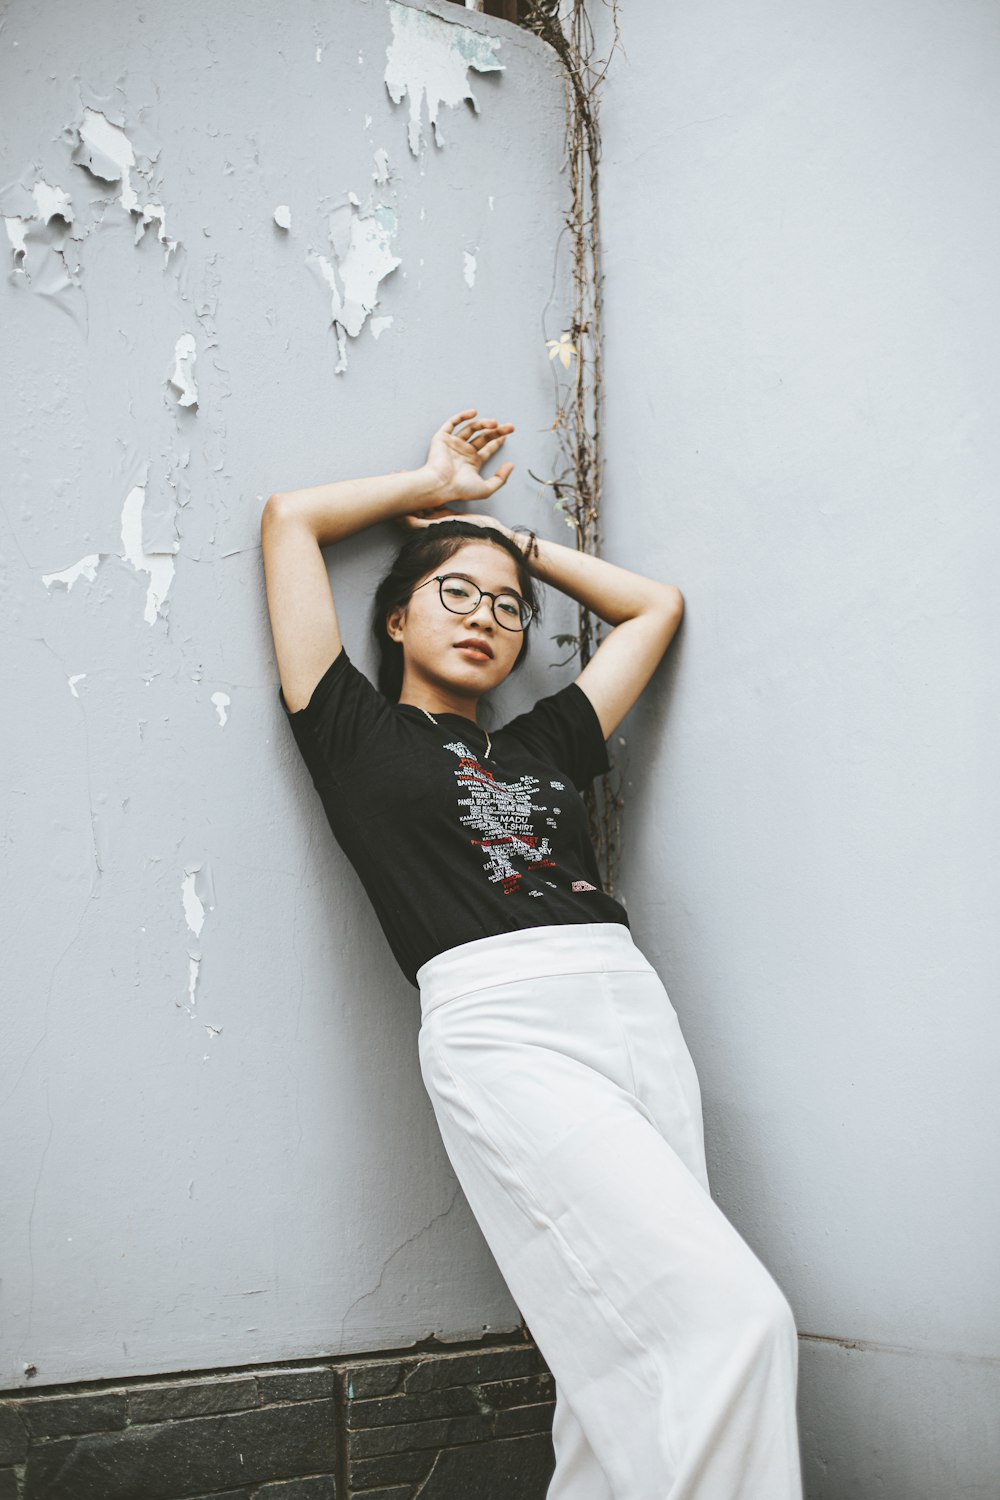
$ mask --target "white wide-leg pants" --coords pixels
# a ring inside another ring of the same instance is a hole
[[[546,1500],[802,1500],[796,1419],[797,1337],[791,1308],[773,1278],[709,1195],[697,1074],[665,987],[622,923],[539,926],[479,939],[441,953],[420,968],[420,1067],[450,1161],[507,1285],[556,1382],[553,1442],[557,1461]]]

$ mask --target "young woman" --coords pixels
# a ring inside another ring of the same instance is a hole
[[[488,500],[515,467],[506,461],[489,480],[480,471],[514,428],[468,409],[441,424],[421,469],[271,495],[261,521],[267,597],[280,677],[279,698],[336,837],[362,880],[397,961],[420,995],[419,1063],[450,1160],[505,1281],[555,1379],[554,1472],[546,1500],[801,1500],[796,1416],[797,1332],[784,1294],[709,1195],[697,1074],[663,983],[633,940],[624,908],[602,889],[581,793],[609,764],[605,742],[642,692],[675,633],[684,607],[679,589],[471,512],[458,519],[447,503]],[[498,729],[479,725],[480,701],[523,663],[539,608],[535,580],[554,585],[614,627],[577,677]],[[375,597],[372,622],[379,662],[377,688],[356,668],[343,647],[321,547],[389,518],[410,532]]]

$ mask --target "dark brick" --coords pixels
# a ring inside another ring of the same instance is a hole
[[[479,1500],[543,1500],[554,1468],[554,1456],[551,1441],[539,1435],[444,1449],[440,1452],[419,1494],[421,1500],[454,1500],[458,1497],[474,1497]]]
[[[325,1366],[305,1369],[272,1371],[256,1376],[263,1403],[313,1400],[331,1398],[334,1392],[335,1371]]]
[[[15,1471],[11,1468],[0,1470],[0,1500],[17,1500],[17,1483]]]
[[[353,1500],[411,1500],[414,1495],[414,1489],[412,1485],[404,1485],[353,1492]]]
[[[0,1402],[0,1464],[7,1465],[21,1462],[27,1453],[28,1439],[27,1432],[18,1407],[12,1401],[4,1400]]]
[[[255,1491],[254,1500],[336,1500],[334,1475],[318,1475],[266,1484]]]
[[[191,1496],[189,1500],[253,1500],[258,1492],[243,1488],[238,1490],[214,1491],[209,1495]]]
[[[546,1368],[538,1350],[533,1345],[519,1345],[445,1355],[435,1355],[422,1360],[406,1375],[404,1383],[407,1393],[427,1390],[453,1384],[479,1384],[543,1372]]]
[[[489,1405],[497,1409],[531,1404],[555,1399],[555,1385],[552,1375],[544,1373],[517,1379],[493,1382],[484,1382],[473,1387]]]
[[[347,1424],[350,1429],[363,1429],[376,1426],[395,1425],[440,1417],[458,1416],[482,1412],[481,1404],[473,1390],[466,1386],[455,1386],[416,1395],[394,1395],[382,1398],[349,1401],[347,1405]]]
[[[342,1374],[348,1399],[363,1398],[385,1395],[396,1390],[403,1376],[404,1366],[400,1361],[351,1364],[343,1369]]]
[[[400,1426],[365,1429],[347,1434],[349,1454],[353,1458],[370,1457],[381,1453],[405,1451],[409,1449],[435,1448],[482,1441],[493,1436],[491,1418],[477,1415],[404,1424]]]
[[[20,1414],[31,1438],[56,1437],[77,1433],[91,1433],[123,1429],[126,1422],[126,1395],[124,1390],[114,1390],[46,1397],[33,1395],[19,1404]]]
[[[55,1440],[29,1450],[23,1500],[151,1500],[182,1500],[202,1492],[258,1484],[267,1480],[335,1470],[333,1401],[315,1401],[244,1412],[137,1426],[116,1434],[98,1434]]]
[[[554,1408],[554,1402],[506,1409],[497,1413],[494,1428],[497,1437],[503,1437],[526,1433],[541,1432],[551,1434]]]
[[[258,1405],[257,1389],[253,1377],[226,1378],[222,1377],[206,1377],[175,1384],[152,1384],[129,1388],[127,1395],[129,1423],[145,1423],[252,1409]]]
[[[351,1494],[362,1493],[369,1487],[386,1486],[405,1481],[421,1481],[430,1469],[434,1459],[434,1450],[418,1450],[404,1453],[386,1453],[369,1459],[353,1460],[349,1466],[349,1490]]]

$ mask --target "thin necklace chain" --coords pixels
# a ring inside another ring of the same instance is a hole
[[[489,733],[484,727],[482,730],[486,737],[486,748],[484,758],[489,758],[491,754],[491,742]],[[427,710],[421,707],[421,711],[437,726],[438,720]]]

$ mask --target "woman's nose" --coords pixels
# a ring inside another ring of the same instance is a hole
[[[476,607],[467,618],[479,620],[493,625],[494,619],[492,608],[492,601],[488,596],[484,594]]]

